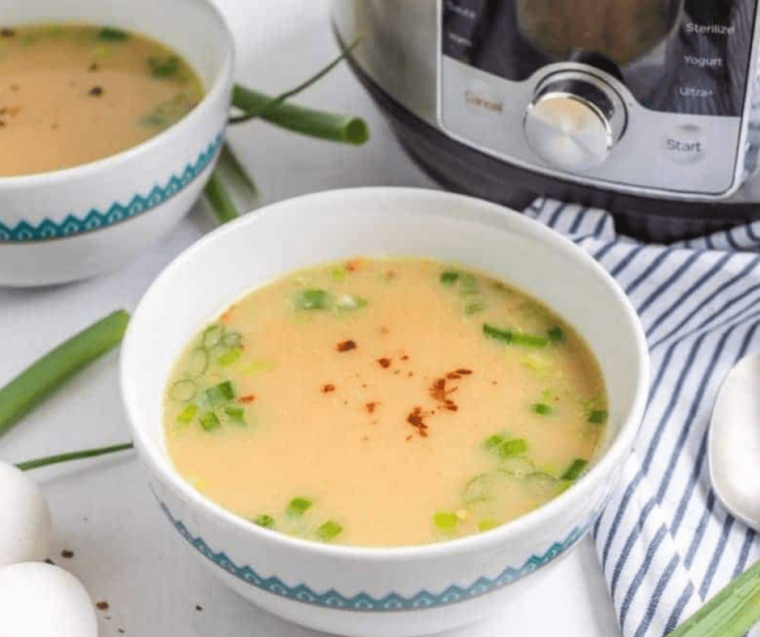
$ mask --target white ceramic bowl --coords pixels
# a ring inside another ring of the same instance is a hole
[[[178,52],[199,74],[207,94],[194,110],[172,127],[141,144],[104,159],[63,170],[16,177],[0,177],[0,286],[34,286],[72,281],[105,272],[125,262],[170,230],[192,206],[209,176],[222,143],[230,101],[234,52],[232,35],[210,0],[30,0],[4,5],[1,19],[3,27],[32,23],[79,22],[123,28],[152,37]]]
[[[189,248],[162,273],[141,301],[126,335],[121,356],[122,391],[134,438],[154,493],[167,518],[179,534],[218,576],[244,597],[278,615],[313,628],[346,635],[399,636],[432,633],[474,621],[496,605],[507,603],[515,586],[530,586],[546,568],[578,542],[603,507],[632,445],[645,404],[648,381],[648,357],[644,336],[635,312],[614,280],[589,256],[559,234],[519,214],[487,202],[441,192],[409,189],[374,188],[325,192],[277,203],[222,227]],[[609,396],[609,426],[602,457],[577,484],[540,509],[490,532],[438,544],[404,548],[356,548],[326,545],[285,536],[256,526],[212,503],[183,480],[167,455],[162,420],[162,396],[170,371],[181,350],[205,322],[212,320],[243,293],[299,267],[360,255],[420,255],[468,265],[508,281],[547,303],[569,321],[590,344],[601,366]]]

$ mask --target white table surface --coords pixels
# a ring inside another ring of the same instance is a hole
[[[134,457],[130,454],[39,471],[35,473],[51,505],[55,522],[55,538],[51,557],[81,579],[95,601],[107,600],[111,608],[99,612],[101,637],[124,634],[145,637],[243,636],[314,637],[318,634],[289,624],[244,602],[211,576],[166,522],[147,488]],[[372,140],[362,148],[346,147],[287,134],[259,122],[231,131],[230,141],[263,190],[264,203],[323,189],[368,185],[437,187],[405,157],[381,116],[344,65],[302,97],[305,103],[363,115],[371,124]],[[157,273],[178,253],[215,226],[209,212],[199,203],[171,235],[123,270],[94,280],[65,286],[29,291],[0,290],[0,386],[53,345],[116,308],[132,310]],[[271,92],[291,87],[333,58],[337,49],[330,33],[327,0],[278,0],[274,2],[216,0],[234,31],[238,48],[238,80]],[[456,637],[552,637],[615,637],[620,633],[590,540],[586,540],[528,595],[519,596],[497,616],[456,633]],[[15,462],[63,451],[120,442],[129,438],[118,389],[116,352],[101,360],[27,418],[0,442],[0,459]],[[61,558],[63,548],[75,551],[72,559]]]

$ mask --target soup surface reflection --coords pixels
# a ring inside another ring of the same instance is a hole
[[[537,301],[491,277],[459,267],[417,258],[359,259],[295,272],[243,297],[197,335],[182,354],[168,384],[165,402],[165,423],[169,453],[178,472],[208,498],[256,524],[307,539],[362,546],[393,546],[429,543],[485,531],[531,511],[571,486],[587,470],[604,433],[607,411],[605,391],[598,367],[588,347],[569,325]]]
[[[187,114],[203,96],[201,83],[190,66],[172,51],[150,39],[114,28],[79,25],[36,25],[27,27],[0,29],[0,176],[32,174],[67,168],[110,156],[151,138]]]

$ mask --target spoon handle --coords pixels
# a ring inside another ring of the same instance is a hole
[[[742,637],[760,618],[760,561],[758,561],[720,591],[692,616],[670,633],[668,637]]]

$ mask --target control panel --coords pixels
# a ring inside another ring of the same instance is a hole
[[[739,184],[737,165],[748,91],[756,73],[752,48],[756,7],[755,0],[440,0],[439,118],[442,128],[457,140],[518,165],[582,182],[606,182],[635,191],[669,191],[717,196],[726,195]]]

